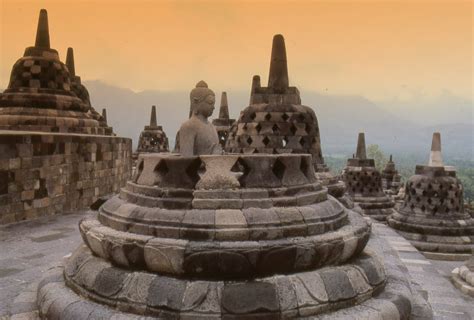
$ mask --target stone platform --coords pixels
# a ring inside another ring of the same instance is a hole
[[[36,308],[36,292],[38,284],[38,279],[43,278],[46,272],[54,273],[56,269],[52,269],[62,257],[69,256],[81,241],[79,233],[75,232],[78,221],[86,216],[94,217],[97,213],[77,212],[76,214],[46,217],[33,221],[29,221],[0,227],[0,257],[0,319],[38,319]],[[386,267],[393,264],[404,270],[405,274],[409,276],[413,286],[419,289],[422,296],[426,297],[433,308],[434,314],[434,319],[474,319],[473,299],[457,290],[448,280],[449,273],[454,268],[463,264],[455,261],[429,261],[422,255],[407,241],[386,226],[376,223],[372,224],[373,231],[367,247],[377,253],[384,252]],[[346,315],[346,319],[351,319],[350,315]]]

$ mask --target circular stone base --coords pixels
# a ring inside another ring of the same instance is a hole
[[[325,268],[310,272],[300,273],[289,276],[277,276],[246,282],[217,282],[180,280],[142,272],[129,272],[115,268],[90,254],[84,245],[77,250],[88,256],[84,264],[77,269],[75,279],[80,273],[84,284],[96,286],[95,293],[80,289],[77,294],[78,286],[73,284],[73,291],[66,284],[63,276],[69,272],[61,266],[50,270],[39,284],[37,298],[40,316],[45,319],[153,319],[157,318],[176,319],[270,319],[295,318],[302,319],[317,314],[320,319],[331,319],[343,316],[353,319],[408,319],[412,311],[411,298],[408,288],[400,287],[401,283],[395,275],[388,274],[387,281],[383,282],[382,264],[371,254],[364,254],[351,265]],[[139,305],[144,300],[148,306]],[[121,276],[120,272],[126,273],[125,277]]]
[[[177,317],[187,315],[194,319],[199,317],[210,318],[225,316],[239,317],[239,319],[249,319],[257,316],[278,317],[282,315],[290,317],[298,315],[314,315],[329,312],[359,304],[383,290],[385,283],[385,273],[383,265],[375,255],[365,253],[345,265],[326,267],[315,270],[287,275],[278,275],[250,280],[235,281],[183,279],[151,273],[117,268],[101,259],[94,256],[86,246],[80,246],[66,264],[64,275],[66,284],[80,295],[96,302],[118,308],[122,311],[143,315],[157,316],[170,315]]]

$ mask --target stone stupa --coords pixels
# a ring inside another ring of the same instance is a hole
[[[318,177],[329,190],[330,194],[337,197],[342,197],[344,193],[344,184],[331,174],[322,157],[320,134],[317,116],[312,108],[302,105],[299,90],[295,87],[290,86],[289,82],[286,51],[283,35],[275,35],[273,39],[268,83],[268,87],[261,87],[259,76],[254,76],[250,96],[250,105],[241,111],[239,118],[232,128],[225,148],[227,152],[251,154],[256,153],[279,154],[291,153],[300,154],[311,154],[314,168]]]
[[[137,172],[120,194],[107,201],[100,209],[97,217],[83,219],[78,227],[84,241],[62,267],[51,270],[38,285],[37,301],[40,317],[52,319],[142,319],[143,315],[151,319],[280,319],[316,317],[323,319],[350,316],[355,319],[367,318],[395,320],[408,318],[415,313],[413,291],[402,271],[385,265],[373,250],[364,250],[371,234],[370,222],[342,205],[328,194],[316,177],[311,156],[307,154],[204,154],[219,144],[215,130],[207,120],[213,109],[213,92],[200,81],[191,94],[193,116],[182,125],[180,132],[181,150],[192,155],[150,153],[140,155]]]
[[[225,147],[229,134],[230,128],[234,123],[236,119],[230,119],[229,112],[227,97],[227,92],[222,92],[221,98],[221,102],[219,112],[219,118],[213,119],[212,123],[216,128],[221,146]]]
[[[0,224],[35,218],[88,207],[100,197],[118,191],[130,177],[130,169],[131,139],[115,137],[112,129],[92,107],[87,90],[76,75],[72,48],[68,48],[67,65],[60,61],[58,52],[50,47],[48,19],[46,10],[42,9],[39,17],[35,45],[25,49],[24,55],[13,66],[8,87],[0,96],[0,148],[2,155],[0,162],[0,181],[7,189],[0,188]]]
[[[395,163],[393,162],[392,155],[390,155],[390,158],[381,174],[382,188],[386,194],[393,197],[397,196],[400,190],[401,186],[401,176],[396,169]]]
[[[346,185],[346,191],[352,199],[356,205],[356,211],[380,221],[385,221],[387,216],[393,213],[395,204],[393,200],[383,192],[382,186],[381,175],[375,166],[374,159],[368,159],[366,153],[365,137],[364,133],[359,133],[358,138],[356,153],[354,157],[347,160],[347,164],[342,173],[343,179]]]
[[[169,152],[169,148],[168,139],[161,125],[157,125],[156,108],[153,104],[151,110],[150,121],[149,125],[144,127],[144,129],[141,133],[139,139],[138,146],[136,152],[139,153],[152,153]]]
[[[440,133],[434,132],[433,136],[430,156],[428,165],[417,165],[413,176],[406,182],[405,199],[398,212],[391,215],[388,220],[389,225],[394,228],[414,246],[428,257],[435,259],[452,259],[467,260],[474,252],[474,218],[464,208],[464,199],[462,182],[456,177],[456,171],[453,167],[444,165],[441,152],[441,140]]]

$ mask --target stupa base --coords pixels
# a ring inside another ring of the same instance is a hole
[[[91,254],[84,244],[77,250],[64,267],[58,267],[51,270],[39,284],[37,298],[39,317],[46,319],[228,319],[266,319],[309,318],[313,319],[340,318],[362,319],[374,317],[382,319],[409,319],[412,312],[414,298],[408,281],[400,278],[400,270],[395,270],[393,265],[384,267],[377,257],[368,250],[352,263],[334,267],[327,267],[307,272],[274,276],[247,281],[205,281],[181,279],[144,272],[120,269]]]
[[[367,216],[378,221],[382,222],[386,222],[388,216],[389,216],[395,212],[394,207],[394,203],[389,197],[383,196],[385,197],[353,197],[353,200],[356,206],[353,210],[365,216]]]

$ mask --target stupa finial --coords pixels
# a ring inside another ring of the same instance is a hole
[[[362,131],[360,134],[359,132],[358,139],[356,153],[356,158],[359,159],[365,159],[367,158],[366,154],[365,135]]]
[[[392,154],[390,154],[389,162],[393,162],[392,158]]]
[[[157,106],[153,105],[151,111],[150,123],[150,127],[156,127],[157,125],[156,111],[156,107]]]
[[[50,49],[49,27],[48,24],[48,17],[46,9],[41,9],[40,12],[38,23],[36,36],[35,47],[39,47],[43,48]]]
[[[228,107],[227,94],[226,92],[222,92],[221,99],[221,101],[219,113],[219,118],[222,119],[229,119],[229,111]]]
[[[106,124],[107,122],[107,112],[106,108],[103,108],[102,111],[102,116],[105,122]]]
[[[66,63],[66,65],[69,71],[71,77],[75,77],[76,76],[75,72],[75,68],[74,55],[73,48],[69,47],[67,50]]]
[[[279,93],[285,93],[287,88],[289,87],[289,83],[286,51],[284,37],[280,34],[278,34],[273,37],[273,41],[271,57],[269,77],[268,83],[268,87],[273,89],[274,92]]]
[[[444,165],[441,152],[441,137],[439,132],[435,132],[433,133],[432,142],[430,156],[428,166],[444,166]]]

